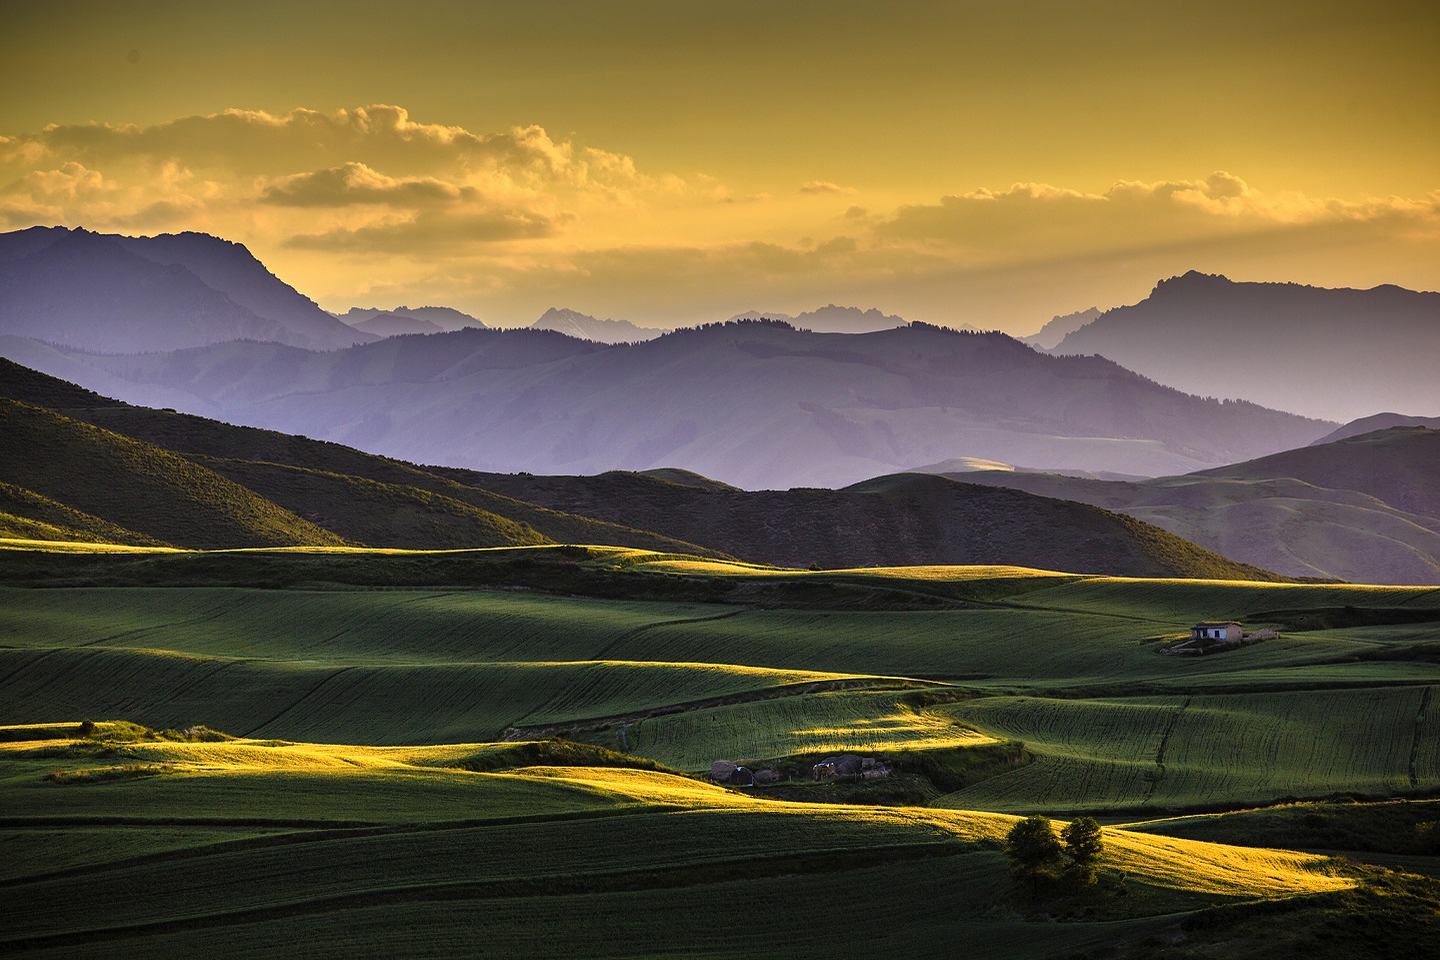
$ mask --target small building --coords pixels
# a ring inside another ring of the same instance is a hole
[[[1245,637],[1242,625],[1236,622],[1200,622],[1191,627],[1191,640],[1203,643],[1238,643]]]

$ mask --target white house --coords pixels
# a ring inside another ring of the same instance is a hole
[[[1240,642],[1243,638],[1243,626],[1236,622],[1200,622],[1191,627],[1191,640],[1211,642]]]

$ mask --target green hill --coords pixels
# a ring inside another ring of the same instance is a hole
[[[614,472],[592,477],[552,477],[472,473],[448,469],[448,476],[473,478],[476,483],[557,509],[582,513],[708,545],[732,555],[780,565],[829,567],[922,564],[1005,564],[1093,573],[1233,579],[1275,579],[1268,571],[1229,560],[1148,523],[1091,506],[920,474],[902,474],[879,478],[839,490],[799,488],[786,491],[745,491],[645,474]]]
[[[338,444],[121,403],[0,358],[0,396],[52,408],[73,419],[170,451],[225,477],[332,534],[328,539],[297,539],[293,543],[360,543],[388,547],[465,547],[567,542],[594,542],[705,554],[714,552],[691,543],[541,507],[451,480],[410,464],[367,454]],[[110,542],[148,543],[144,536],[130,537],[111,531]],[[176,542],[186,546],[224,546],[223,541],[190,539]],[[228,545],[255,545],[250,539]]]
[[[842,490],[742,491],[686,471],[615,472],[583,478],[488,474],[451,468],[423,467],[368,454],[341,445],[112,401],[2,360],[0,393],[27,402],[47,401],[67,417],[173,452],[171,457],[225,478],[315,528],[297,543],[351,543],[385,547],[428,548],[527,545],[555,542],[606,544],[797,565],[848,566],[919,563],[996,563],[1124,575],[1274,579],[1267,570],[1233,562],[1152,526],[1093,507],[915,474],[880,478]],[[199,539],[193,530],[185,540],[166,540],[184,546],[254,545],[254,540]],[[83,511],[56,485],[40,492]],[[116,516],[100,514],[106,519],[130,527]]]
[[[136,531],[145,538],[178,545],[205,547],[287,545],[339,545],[343,538],[295,515],[216,473],[167,451],[24,402],[0,399],[0,479],[115,525]]]
[[[1418,427],[1397,427],[1193,474],[1149,480],[1107,480],[1015,471],[995,471],[954,474],[954,479],[1077,501],[1128,514],[1230,557],[1289,575],[1390,583],[1440,583],[1440,459],[1440,431]]]

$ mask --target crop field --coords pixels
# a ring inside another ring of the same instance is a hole
[[[914,751],[962,748],[996,742],[994,738],[907,702],[901,693],[872,691],[833,691],[693,710],[638,720],[624,727],[621,748],[683,770],[707,770],[712,759],[729,757],[758,758],[851,751],[869,752]]]
[[[420,955],[437,955],[470,938],[511,945],[531,956],[561,956],[594,930],[561,923],[559,938],[525,938],[536,912],[573,911],[639,940],[616,944],[615,956],[645,939],[641,917],[673,933],[683,952],[715,953],[702,929],[760,922],[785,925],[788,935],[776,954],[819,957],[830,950],[824,928],[843,919],[840,893],[859,884],[870,888],[875,919],[912,947],[944,923],[949,941],[984,955],[995,935],[1023,933],[1028,957],[1078,949],[1100,940],[1142,935],[1170,914],[1219,902],[1340,890],[1350,884],[1321,857],[1114,831],[1106,858],[1131,878],[1133,893],[1122,913],[1095,921],[1040,928],[1000,911],[1005,863],[994,843],[1012,821],[1002,815],[773,802],[663,774],[632,770],[537,767],[482,774],[444,765],[466,754],[463,747],[416,749],[247,742],[133,744],[111,757],[84,756],[91,748],[50,731],[0,746],[0,793],[10,817],[2,829],[7,849],[40,849],[40,837],[58,837],[53,854],[4,880],[5,947],[36,956],[166,956],[225,944],[227,952],[256,953],[281,924],[324,934],[317,941],[269,940],[271,955],[340,955],[363,944],[370,951],[402,925],[427,919]],[[142,761],[161,772],[112,780],[45,780],[59,768],[130,768]],[[148,819],[169,821],[137,844],[136,828]],[[109,811],[123,809],[129,825],[100,830]]]
[[[1435,764],[1440,728],[1432,686],[1080,701],[1005,697],[984,698],[943,708],[965,722],[996,735],[1024,740],[1039,756],[1036,763],[946,796],[944,803],[966,808],[1024,811],[1123,810],[1130,807],[1193,808],[1259,803],[1287,796],[1321,796],[1336,793],[1384,796],[1440,790],[1440,765]]]
[[[1343,893],[1357,880],[1322,855],[1106,828],[1106,868],[1126,892],[1097,899],[1057,925],[1018,909],[999,841],[1019,814],[1096,814],[1111,822],[1348,795],[1407,798],[1440,793],[1440,612],[1440,592],[1426,589],[1114,579],[1011,568],[931,568],[804,572],[619,549],[463,551],[526,558],[527,584],[559,562],[574,592],[447,581],[448,566],[407,566],[404,583],[384,585],[386,565],[432,558],[413,551],[244,551],[241,581],[158,587],[141,567],[102,587],[83,582],[109,554],[78,549],[48,555],[50,583],[0,587],[0,725],[0,888],[0,952],[42,957],[176,956],[218,951],[233,956],[454,955],[476,945],[500,956],[831,956],[932,950],[936,941],[972,957],[1065,956],[1172,932],[1179,919],[1224,903]],[[967,776],[873,806],[860,795],[732,789],[704,778],[714,759],[804,763],[832,752],[878,757],[914,779],[953,761]],[[1155,652],[1199,618],[1303,625],[1223,655],[1180,659]],[[189,563],[224,573],[223,556],[158,551],[115,553],[120,562]],[[833,931],[853,928],[855,890],[865,890],[864,934],[837,941]],[[744,592],[800,583],[842,592]],[[364,564],[316,578],[329,557]],[[121,720],[179,732],[130,736]],[[186,739],[195,724],[230,734]],[[964,761],[1001,748],[1005,762]],[[549,754],[555,736],[581,742]]]

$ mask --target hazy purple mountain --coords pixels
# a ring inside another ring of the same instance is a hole
[[[1099,317],[1102,313],[1097,306],[1087,309],[1053,317],[1034,334],[1017,338],[1022,341],[1043,350],[1049,350],[1055,347],[1068,335],[1080,329]]]
[[[868,333],[906,325],[909,321],[897,315],[888,315],[875,308],[863,310],[857,307],[829,304],[794,316],[775,312],[748,311],[729,318],[733,320],[770,319],[784,321],[800,329],[820,333]]]
[[[262,339],[315,348],[334,348],[362,342],[370,336],[352,330],[269,272],[244,246],[195,232],[142,238],[100,234],[78,229],[37,227],[0,235],[0,333],[32,337],[87,349],[121,352],[160,350],[240,339]]]
[[[552,307],[530,325],[530,329],[554,331],[579,339],[608,344],[631,343],[652,339],[666,332],[660,329],[640,327],[628,321],[596,318],[567,308],[556,308]]]
[[[455,308],[443,306],[426,306],[413,308],[403,305],[390,309],[375,307],[364,308],[354,307],[340,316],[343,321],[359,329],[364,329],[363,324],[381,314],[388,314],[396,319],[391,321],[398,329],[402,319],[408,319],[418,322],[409,332],[450,332],[470,328],[484,329],[488,326],[478,319]]]
[[[431,321],[393,311],[354,308],[341,317],[345,322],[358,330],[381,337],[416,334],[426,334],[443,332],[442,328]]]
[[[776,323],[748,322],[681,330],[635,345],[604,346],[540,330],[481,331],[394,338],[326,354],[266,344],[227,344],[165,354],[117,358],[34,349],[13,359],[47,371],[63,361],[65,378],[89,385],[89,369],[123,400],[134,390],[185,392],[191,399],[167,405],[236,422],[329,439],[410,460],[500,471],[591,474],[611,469],[683,468],[744,487],[836,486],[959,454],[1053,469],[1152,475],[1183,472],[1303,445],[1335,427],[1245,403],[1204,400],[1167,389],[1099,357],[1048,357],[1002,334],[968,333],[919,324],[861,335],[815,334]],[[0,343],[12,356],[18,342]]]
[[[1052,353],[1099,354],[1168,385],[1199,395],[1242,398],[1275,408],[1346,421],[1379,410],[1405,409],[1426,415],[1440,412],[1440,293],[1416,292],[1389,285],[1366,290],[1319,288],[1290,283],[1241,283],[1193,272],[1158,283],[1146,301],[1112,310],[1066,337]]]
[[[1312,445],[1319,445],[1394,427],[1423,427],[1440,431],[1440,417],[1419,417],[1387,412],[1357,419],[1346,424],[1329,434],[1315,441]]]

